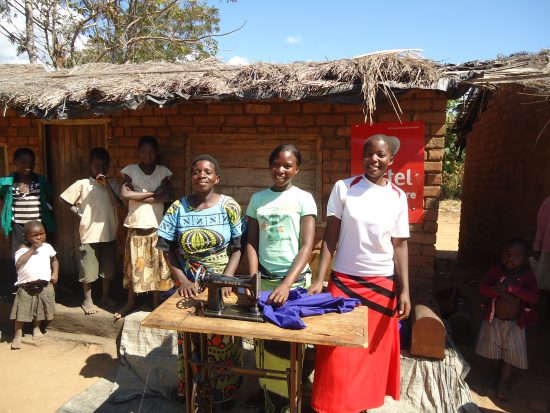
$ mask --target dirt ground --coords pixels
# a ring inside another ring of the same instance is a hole
[[[69,399],[83,391],[101,377],[113,377],[118,362],[115,341],[95,336],[89,336],[51,331],[46,333],[41,340],[33,340],[30,329],[24,336],[21,350],[12,351],[10,347],[13,330],[3,326],[0,344],[0,413],[30,413],[34,412],[47,413],[54,412]]]
[[[33,341],[29,330],[24,338],[22,350],[10,351],[10,344],[14,329],[9,325],[2,325],[0,329],[1,336],[0,341],[0,413],[50,413],[94,383],[99,377],[112,378],[118,364],[115,339],[50,331],[41,340]],[[550,386],[538,383],[542,373],[536,367],[544,350],[540,347],[541,335],[540,330],[527,332],[530,343],[530,370],[521,375],[515,390],[516,398],[512,401],[501,401],[493,394],[482,391],[486,369],[481,360],[475,356],[472,344],[459,344],[459,349],[471,365],[471,371],[467,378],[472,390],[474,401],[485,412],[509,412],[513,413],[530,412],[544,412],[550,400]],[[479,320],[480,314],[477,287],[483,272],[465,267],[456,261],[460,211],[460,203],[456,201],[442,201],[440,207],[439,227],[436,246],[438,251],[436,289],[460,285],[463,293],[471,302],[473,319]]]

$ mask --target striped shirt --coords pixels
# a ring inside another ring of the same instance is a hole
[[[20,184],[13,184],[13,200],[12,204],[13,222],[21,225],[32,220],[41,220],[40,189],[40,185],[38,181],[33,181],[29,186],[29,192],[20,192]]]

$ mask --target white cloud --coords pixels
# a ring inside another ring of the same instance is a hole
[[[0,35],[0,63],[29,63],[27,52],[17,56],[17,48],[7,40],[6,36]],[[24,31],[25,25],[25,19],[23,14],[19,13],[15,13],[10,20],[3,21],[6,30],[12,32],[19,32]],[[63,21],[68,26],[75,25],[81,20],[81,16],[73,10],[60,6],[57,12]],[[43,33],[35,25],[35,30],[36,46],[39,62],[48,62],[49,58],[46,54],[44,48],[45,41]],[[87,37],[82,35],[77,37],[75,44],[76,50],[82,50],[87,42]]]
[[[3,36],[0,36],[0,64],[11,64],[15,63],[20,64],[28,63],[28,55],[25,53],[18,56],[17,55],[15,46],[9,42],[7,38]]]
[[[18,56],[16,46],[11,43],[4,35],[0,35],[0,63],[7,64],[14,64],[12,63],[21,64],[28,63],[28,55],[24,53]],[[12,16],[11,20],[3,22],[3,24],[8,31],[12,32],[17,30],[21,30],[25,26],[24,16],[19,13],[14,16]]]
[[[198,56],[198,52],[194,51],[192,51],[192,52],[188,54],[181,57],[177,57],[176,60],[178,63],[185,62],[196,61],[199,55]]]
[[[302,38],[299,36],[287,36],[285,40],[285,43],[290,44],[295,44],[300,43],[302,42]]]
[[[247,59],[243,57],[237,56],[232,56],[227,62],[227,64],[232,65],[240,66],[241,65],[246,65],[250,64],[250,61]]]

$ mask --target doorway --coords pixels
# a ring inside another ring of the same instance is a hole
[[[89,151],[97,146],[107,148],[107,132],[108,120],[79,120],[77,121],[56,121],[44,122],[42,128],[42,143],[47,177],[53,188],[53,196],[52,203],[54,215],[57,225],[57,231],[53,236],[52,242],[57,252],[60,266],[60,281],[67,286],[74,285],[78,282],[80,241],[79,232],[79,219],[59,200],[59,195],[75,181],[89,176]]]

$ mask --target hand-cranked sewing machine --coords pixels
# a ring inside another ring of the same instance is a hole
[[[261,274],[227,276],[215,273],[205,267],[200,267],[195,275],[199,288],[199,292],[203,292],[208,287],[208,297],[206,305],[203,308],[203,313],[209,317],[217,317],[249,321],[264,322],[263,318],[259,309],[258,302],[260,294],[260,286]],[[223,300],[222,287],[244,288],[249,290],[252,296],[252,301],[246,300],[246,304],[240,304],[230,307],[226,307]]]

